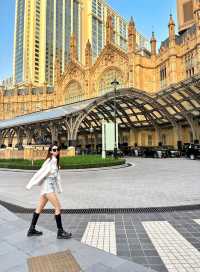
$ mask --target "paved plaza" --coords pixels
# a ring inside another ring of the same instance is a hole
[[[140,264],[147,268],[162,272],[195,272],[200,271],[200,210],[195,210],[191,211],[154,213],[100,214],[63,214],[63,221],[65,226],[68,230],[73,232],[74,239],[88,245],[116,255],[121,258],[137,264]],[[56,227],[54,219],[52,214],[42,214],[39,220],[38,227],[43,227],[55,233]],[[31,214],[16,214],[30,223],[31,218]],[[129,270],[123,270],[119,272],[138,271],[133,269]],[[96,270],[99,272],[105,271],[103,270]]]
[[[200,204],[200,190],[199,181],[200,173],[199,160],[193,161],[186,159],[152,159],[128,158],[127,161],[133,165],[129,167],[119,167],[99,169],[79,170],[61,170],[63,193],[60,195],[63,209],[78,209],[101,208],[127,208],[156,207],[175,206],[195,204]],[[39,194],[39,187],[36,187],[29,191],[24,188],[35,171],[9,171],[1,169],[0,172],[0,199],[26,208],[34,208],[37,203]],[[49,204],[47,207],[52,208]]]
[[[63,209],[63,223],[66,230],[73,232],[73,240],[56,242],[56,226],[51,205],[47,206],[51,212],[41,214],[38,223],[38,228],[44,231],[44,237],[29,239],[25,236],[32,216],[32,210],[37,203],[39,190],[37,187],[30,191],[25,190],[25,185],[35,171],[6,170],[0,169],[0,202],[13,212],[9,212],[6,208],[0,206],[0,235],[1,241],[0,260],[2,272],[9,271],[27,271],[26,263],[27,257],[42,255],[49,253],[70,249],[84,271],[98,272],[129,271],[145,271],[175,272],[200,271],[200,191],[199,180],[200,172],[199,161],[194,161],[183,159],[152,159],[128,158],[127,162],[131,164],[125,167],[115,167],[99,169],[79,170],[61,170],[63,189],[61,200]],[[130,212],[126,209],[104,214],[103,208],[148,208],[141,211]],[[148,207],[172,207],[178,207],[171,209],[163,209],[163,213],[153,209],[149,210]],[[81,210],[73,213],[72,209],[86,209],[83,214]],[[20,207],[29,208],[22,213]],[[90,208],[96,208],[95,212],[91,212]],[[14,266],[9,262],[12,258]],[[177,210],[182,207],[182,211]]]
[[[106,252],[79,242],[74,239],[66,240],[57,240],[55,234],[51,231],[44,228],[40,228],[44,233],[44,235],[40,237],[35,237],[27,238],[26,234],[29,223],[21,219],[4,208],[0,206],[0,272],[28,272],[27,259],[33,256],[44,255],[66,250],[70,250],[81,268],[81,272],[122,272],[120,271],[150,272],[145,267],[116,256]]]

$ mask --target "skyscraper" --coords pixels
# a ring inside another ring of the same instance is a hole
[[[106,20],[108,15],[111,15],[113,19],[114,33],[113,42],[126,51],[127,49],[127,32],[128,24],[120,15],[107,5],[105,0],[33,0],[16,0],[16,11],[15,28],[14,47],[13,70],[13,78],[14,84],[28,82],[37,85],[43,84],[45,82],[50,85],[54,85],[54,67],[55,59],[58,58],[61,66],[61,70],[63,71],[68,60],[70,48],[70,36],[74,33],[76,39],[78,59],[82,63],[84,63],[84,53],[87,41],[90,40],[94,59],[98,56],[105,44],[106,30]],[[148,41],[141,34],[137,33],[137,42],[138,48],[147,47]]]

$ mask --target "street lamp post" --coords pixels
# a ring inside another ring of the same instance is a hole
[[[92,127],[90,127],[89,132],[90,130],[90,134],[91,148],[91,154],[92,152],[92,133],[94,132],[94,128]]]
[[[117,87],[119,84],[119,83],[115,77],[114,81],[111,82],[111,84],[114,88],[114,95],[115,93],[114,98],[114,135],[115,139],[114,148],[114,158],[117,159],[117,138],[116,123],[116,95]]]

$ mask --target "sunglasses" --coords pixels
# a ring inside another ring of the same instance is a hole
[[[55,152],[59,151],[59,149],[55,148],[53,148],[52,151]]]

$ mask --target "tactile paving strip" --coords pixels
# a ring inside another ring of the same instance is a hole
[[[29,272],[80,272],[82,271],[79,265],[76,261],[70,250],[65,250],[67,251],[53,253],[48,255],[32,257],[27,259],[28,264]]]

